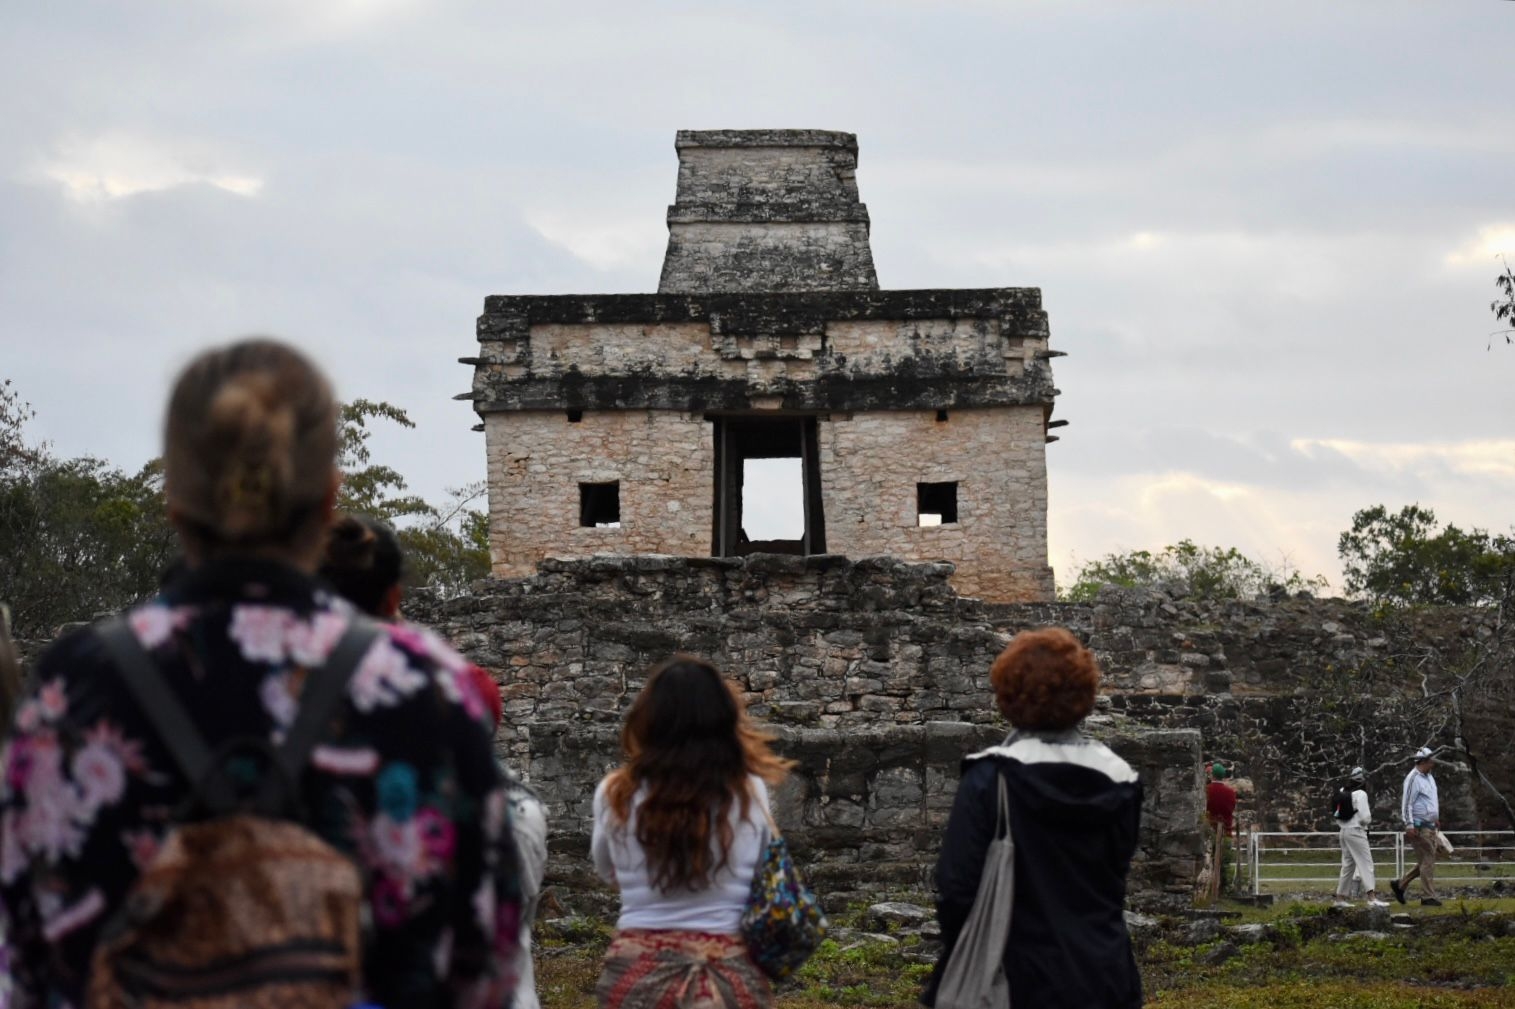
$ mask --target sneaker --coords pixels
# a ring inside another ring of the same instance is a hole
[[[1388,902],[1374,898],[1369,900],[1365,903],[1370,907],[1389,907]]]
[[[1396,900],[1401,904],[1405,904],[1406,900],[1403,886],[1397,880],[1390,882],[1389,886]]]
[[[1434,897],[1426,897],[1421,900],[1421,906],[1442,906],[1442,902],[1438,899]]]
[[[1352,902],[1342,899],[1338,899],[1331,905],[1335,908],[1342,908],[1344,909],[1353,907]]]

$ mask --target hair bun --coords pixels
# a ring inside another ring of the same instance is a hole
[[[207,412],[208,435],[224,449],[224,465],[214,487],[218,513],[217,532],[232,541],[272,533],[287,521],[293,475],[291,462],[296,423],[292,408],[281,399],[274,376],[265,372],[251,372],[231,377],[215,395]]]
[[[326,564],[353,570],[367,570],[373,568],[379,540],[377,534],[360,520],[350,515],[344,515],[329,529],[326,554]]]

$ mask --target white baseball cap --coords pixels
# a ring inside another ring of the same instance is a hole
[[[1423,746],[1415,752],[1414,759],[1417,763],[1434,757],[1434,752],[1431,748]]]
[[[1349,777],[1350,780],[1365,780],[1365,772],[1364,768],[1360,766],[1352,767]]]

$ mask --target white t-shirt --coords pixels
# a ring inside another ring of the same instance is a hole
[[[594,820],[591,853],[597,874],[620,889],[621,907],[617,928],[665,929],[724,934],[737,934],[766,831],[767,787],[760,777],[752,775],[747,779],[751,795],[746,819],[742,819],[740,800],[733,801],[729,815],[734,834],[728,858],[705,888],[695,890],[680,889],[665,893],[651,885],[645,855],[635,837],[637,812],[645,794],[642,789],[634,796],[627,824],[616,823],[605,796],[606,781],[601,780],[593,799]]]

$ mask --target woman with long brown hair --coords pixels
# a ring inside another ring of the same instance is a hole
[[[738,930],[768,823],[768,787],[782,781],[790,764],[770,751],[769,740],[748,719],[739,697],[712,664],[690,656],[677,656],[654,669],[627,714],[622,732],[623,764],[601,781],[594,798],[593,860],[600,875],[620,889],[621,911],[598,987],[599,1004],[606,1009],[731,1009],[772,1005],[769,983],[748,956]]]

